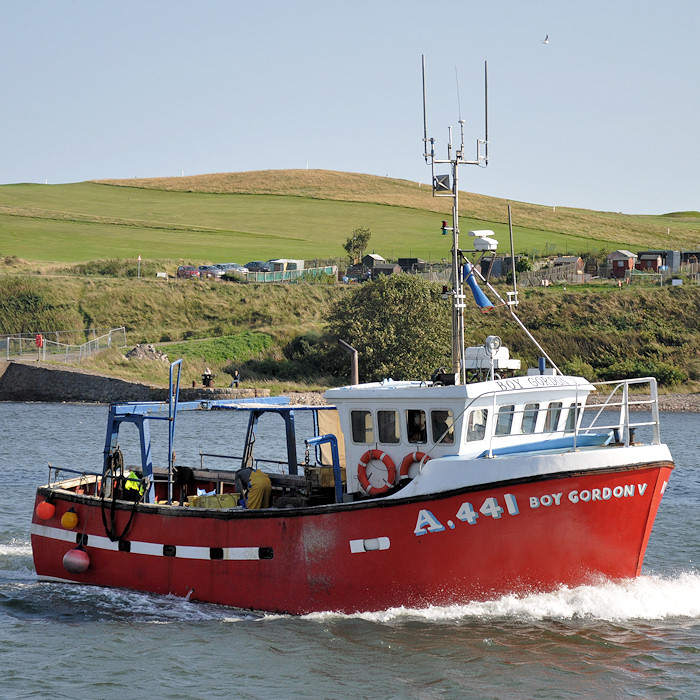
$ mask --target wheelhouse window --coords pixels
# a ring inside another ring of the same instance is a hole
[[[468,419],[467,432],[467,441],[476,441],[484,439],[486,431],[486,426],[488,415],[488,409],[477,409],[470,412]]]
[[[433,442],[441,444],[454,444],[454,423],[452,411],[448,410],[433,410],[431,413],[431,426]]]
[[[362,410],[352,410],[351,414],[352,438],[355,443],[364,443],[366,444],[374,442],[374,433],[372,415],[370,411]]]
[[[529,403],[524,406],[522,425],[522,434],[530,434],[535,432],[539,408],[539,403]]]
[[[562,410],[562,402],[551,402],[548,407],[545,419],[544,428],[544,432],[554,432],[557,430]]]
[[[399,430],[399,423],[397,411],[393,410],[377,410],[377,425],[379,438],[379,442],[393,444],[398,443],[400,439]]]
[[[565,430],[568,432],[574,432],[576,427],[581,408],[581,403],[575,403],[577,404],[572,404],[568,410],[568,412]]]
[[[515,410],[515,405],[504,405],[499,408],[496,421],[495,435],[509,435],[511,432]]]
[[[408,409],[406,412],[407,427],[408,443],[427,443],[427,428],[425,411],[416,409]]]

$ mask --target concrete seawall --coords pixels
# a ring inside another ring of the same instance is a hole
[[[68,367],[59,367],[49,364],[0,361],[0,401],[78,402],[105,403],[132,401],[167,401],[168,389],[147,384],[127,381]],[[249,398],[269,396],[269,389],[180,388],[180,401],[238,398]]]

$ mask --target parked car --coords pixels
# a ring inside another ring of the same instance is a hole
[[[176,276],[179,278],[183,278],[187,279],[192,278],[198,278],[200,275],[199,271],[193,266],[188,265],[178,266]]]
[[[246,263],[244,267],[251,272],[272,272],[272,267],[269,263],[260,261],[254,261]]]
[[[215,265],[203,265],[198,267],[200,277],[205,278],[213,278],[220,279],[224,274],[224,270],[223,270]]]
[[[242,274],[246,274],[250,271],[245,267],[236,263],[224,263],[215,265],[225,271],[225,273],[234,272]]]

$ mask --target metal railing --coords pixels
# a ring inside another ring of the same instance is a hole
[[[267,272],[249,272],[245,277],[246,282],[293,282],[311,280],[325,276],[337,277],[337,266],[326,266],[324,267],[310,268],[298,270],[291,270]]]
[[[39,361],[48,360],[80,363],[83,359],[101,350],[111,347],[127,347],[125,327],[110,329],[107,333],[93,338],[81,344],[70,344],[51,340],[42,334],[42,347],[37,347],[36,334],[21,334],[14,336],[5,336],[4,341],[6,359],[35,359]]]
[[[532,431],[517,434],[523,437],[523,447],[531,442],[539,443],[554,433],[570,434],[572,441],[570,448],[576,451],[584,441],[581,437],[604,431],[609,431],[616,444],[627,446],[637,443],[635,433],[638,428],[651,427],[653,431],[652,444],[661,444],[660,433],[657,382],[653,377],[642,378],[589,383],[597,387],[612,387],[610,392],[601,403],[583,403],[583,397],[590,392],[577,385],[565,384],[539,387],[553,392],[551,402],[558,393],[571,395],[572,403],[555,407],[542,405],[532,393],[536,386],[486,392],[471,399],[455,419],[455,423],[471,410],[478,409],[490,411],[491,416],[486,415],[481,440],[486,436],[488,447],[485,454],[491,457],[494,453],[494,439],[499,437],[496,433],[497,409],[506,403],[506,398],[514,398],[513,404],[517,403],[517,396],[533,396],[532,402],[536,407],[512,407],[512,415],[536,412]],[[539,424],[539,414],[543,412],[556,411],[559,425],[547,430],[535,430],[535,424]],[[640,386],[649,385],[647,394],[630,394],[631,385]],[[645,410],[651,412],[651,420],[645,414],[634,420],[630,413]],[[503,433],[500,437],[513,436],[514,432]],[[612,416],[603,413],[612,410]]]

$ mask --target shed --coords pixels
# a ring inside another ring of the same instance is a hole
[[[553,265],[555,268],[560,267],[570,267],[575,270],[576,274],[583,274],[585,265],[581,257],[573,255],[571,256],[559,256],[553,260]]]
[[[647,271],[651,270],[657,273],[662,265],[662,258],[660,254],[651,252],[646,253],[640,253],[634,268],[641,271]]]
[[[651,255],[655,256],[658,255],[661,259],[660,265],[666,267],[669,271],[674,273],[680,271],[681,261],[681,251],[666,250],[662,250],[654,250],[638,251],[638,260],[641,260],[643,256]],[[637,269],[641,269],[638,266]]]
[[[425,272],[428,263],[424,260],[419,258],[398,258],[398,264],[404,272]]]
[[[386,261],[381,255],[374,253],[366,254],[362,259],[362,266],[371,269],[375,267],[375,265],[385,263]]]
[[[634,269],[637,256],[629,251],[625,250],[616,250],[609,254],[606,259],[611,266],[611,276],[617,278],[624,278],[628,272]]]
[[[483,257],[480,262],[480,270],[483,277],[488,278],[500,278],[504,273],[505,260],[500,256],[491,256],[489,257]]]
[[[373,266],[371,271],[371,275],[372,279],[376,279],[379,275],[388,275],[400,273],[402,272],[402,268],[398,264],[392,263],[378,263]]]

